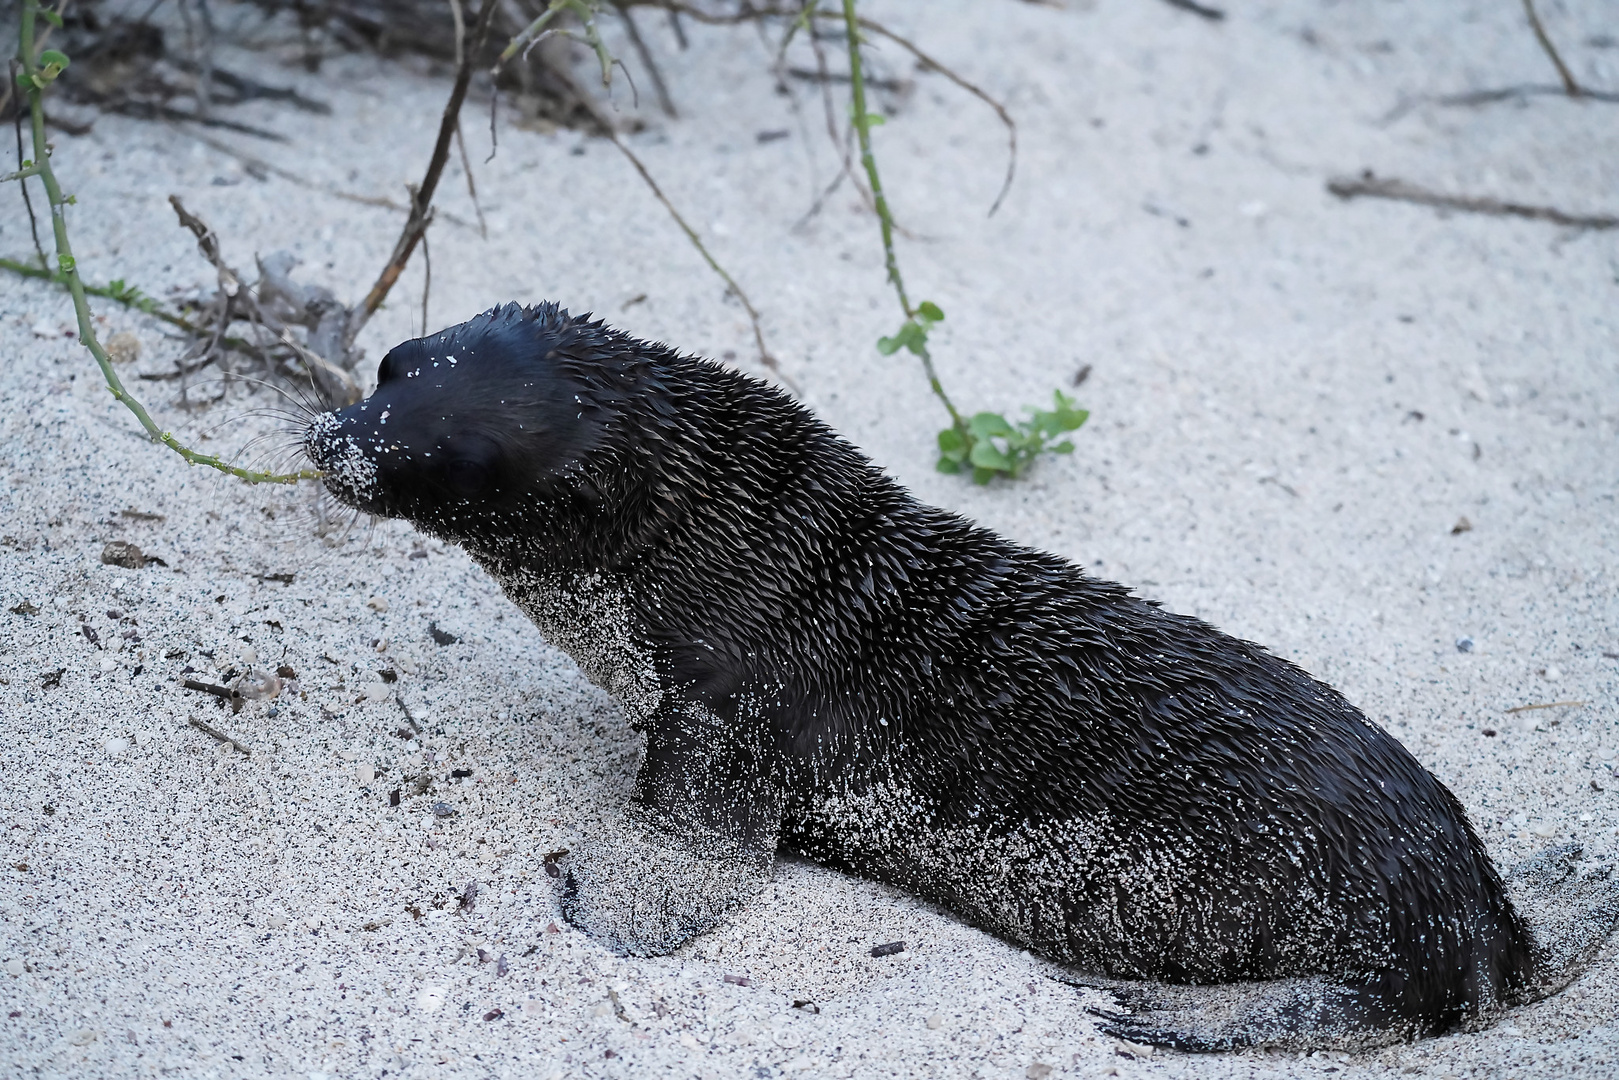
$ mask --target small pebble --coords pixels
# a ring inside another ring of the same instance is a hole
[[[358,782],[362,785],[367,785],[373,782],[375,778],[374,766],[370,763],[362,763],[357,766],[355,771]]]
[[[870,950],[870,955],[875,958],[894,956],[906,950],[906,944],[903,940],[874,946]]]
[[[7,974],[14,976],[19,976],[24,973],[25,967],[24,963],[20,958],[14,957],[10,957],[4,963],[4,968]]]
[[[97,1040],[99,1033],[93,1029],[77,1029],[67,1033],[66,1039],[71,1045],[84,1046]]]
[[[103,745],[105,751],[108,755],[116,757],[124,753],[129,747],[129,740],[119,737],[106,739]]]
[[[378,596],[373,596],[367,600],[366,605],[372,610],[379,613],[384,613],[388,611],[389,605],[385,598]]]
[[[380,681],[375,681],[366,685],[363,692],[367,699],[374,702],[380,702],[386,700],[391,692],[387,685]]]
[[[1052,1074],[1053,1069],[1051,1065],[1040,1062],[1036,1062],[1028,1066],[1025,1074],[1028,1080],[1044,1080]]]
[[[1563,674],[1559,668],[1555,666],[1549,666],[1543,671],[1544,678],[1548,681],[1556,681],[1562,678]]]
[[[455,816],[457,812],[450,804],[443,802],[438,802],[433,805],[433,813],[436,818],[445,819]]]
[[[1458,652],[1465,653],[1473,652],[1475,645],[1474,639],[1469,636],[1464,636],[1456,639],[1455,643],[1455,647]]]
[[[942,1014],[935,1013],[928,1016],[926,1021],[926,1025],[929,1030],[938,1030],[942,1027],[943,1021]]]
[[[141,348],[140,339],[135,333],[126,330],[111,335],[104,347],[110,359],[115,363],[130,363],[139,359]]]

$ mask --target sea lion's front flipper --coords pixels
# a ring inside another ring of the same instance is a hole
[[[740,742],[738,726],[722,722],[706,709],[662,707],[649,726],[646,753],[637,776],[635,793],[621,820],[578,847],[559,863],[563,878],[562,907],[566,919],[620,954],[661,955],[718,926],[727,911],[757,894],[768,879],[780,831],[782,796],[757,752]]]
[[[1102,983],[1093,987],[1121,998],[1128,1012],[1092,1008],[1088,1011],[1104,1020],[1099,1029],[1115,1037],[1197,1053],[1225,1051],[1245,1047],[1277,1047],[1295,1051],[1323,1049],[1359,1050],[1400,1041],[1413,1035],[1409,1024],[1391,1023],[1370,989],[1347,986],[1319,977],[1201,986],[1141,984],[1139,989]]]

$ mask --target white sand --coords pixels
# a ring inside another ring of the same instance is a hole
[[[1294,658],[1388,726],[1459,795],[1503,866],[1571,834],[1598,857],[1619,858],[1618,706],[1619,242],[1610,234],[1330,197],[1324,179],[1367,166],[1441,188],[1612,213],[1619,209],[1619,107],[1545,98],[1472,110],[1428,106],[1380,126],[1401,97],[1553,79],[1514,2],[1248,5],[1219,27],[1147,0],[1040,5],[933,0],[870,7],[1008,103],[1022,124],[1018,185],[999,216],[984,219],[1004,167],[1002,135],[984,107],[885,48],[878,66],[917,85],[878,141],[898,215],[929,241],[902,244],[912,292],[948,312],[936,351],[951,388],[967,406],[1016,410],[1095,365],[1079,396],[1095,412],[1072,457],[1044,462],[1027,482],[979,490],[930,469],[938,413],[914,365],[871,348],[897,324],[872,221],[845,187],[806,229],[792,229],[833,165],[813,96],[799,127],[753,32],[692,29],[693,50],[677,55],[661,20],[644,19],[685,114],[633,142],[765,314],[771,343],[813,407],[919,493]],[[316,539],[313,489],[245,488],[143,444],[77,344],[52,334],[71,317],[61,292],[6,277],[0,285],[0,845],[0,1073],[12,1076],[1039,1076],[1058,1076],[1619,1076],[1619,961],[1612,947],[1573,988],[1490,1029],[1357,1057],[1122,1055],[1042,963],[894,891],[791,861],[728,928],[661,960],[618,960],[561,923],[541,856],[569,845],[626,794],[637,750],[623,717],[462,558],[392,522]],[[549,298],[753,369],[747,324],[612,147],[574,135],[524,132],[503,121],[499,157],[478,171],[491,238],[444,220],[432,230],[434,329],[499,301]],[[304,255],[303,277],[357,297],[391,248],[399,217],[244,171],[180,131],[103,116],[87,138],[56,138],[81,264],[91,280],[123,278],[159,296],[212,283],[164,200],[177,191],[215,226],[237,266],[281,246]],[[250,107],[237,115],[288,133],[290,147],[248,147],[325,185],[395,197],[425,162],[446,84],[360,57],[333,63],[305,88],[336,106],[331,119]],[[274,423],[250,413],[276,400],[242,388],[186,418],[167,384],[130,380],[163,419],[208,451],[232,451]],[[296,669],[305,696],[229,710],[176,684],[187,665],[216,682],[244,650]],[[1541,4],[1579,75],[1619,87],[1619,50],[1585,42],[1614,28],[1606,0]],[[420,258],[363,340],[372,358],[419,328]],[[101,303],[106,328],[139,333],[151,371],[180,350],[156,323]],[[168,563],[131,571],[99,563],[107,541],[130,540]],[[13,192],[3,191],[0,253],[30,250]],[[280,83],[306,77],[261,55],[229,60]],[[427,770],[433,790],[389,808],[402,774]],[[186,724],[194,715],[251,746],[246,759]],[[455,168],[440,198],[445,212],[473,217]],[[385,700],[358,702],[381,668],[399,673]],[[423,722],[423,741],[399,739],[404,704]],[[470,152],[487,155],[487,131],[469,109]],[[1565,700],[1586,706],[1506,715],[1512,706]],[[872,960],[871,945],[904,939],[906,954]],[[455,911],[469,880],[481,889],[471,913]],[[429,621],[465,640],[438,646]]]

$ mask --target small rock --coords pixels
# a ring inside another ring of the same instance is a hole
[[[363,693],[366,699],[373,702],[385,701],[389,696],[391,692],[388,686],[380,681],[374,681],[367,684],[364,688]]]
[[[24,963],[20,958],[14,957],[10,957],[4,963],[4,969],[7,974],[13,976],[19,976],[24,973],[25,969]]]
[[[1114,1052],[1142,1058],[1152,1057],[1155,1048],[1150,1045],[1142,1044],[1127,1040],[1120,1040],[1116,1045]]]
[[[432,809],[435,817],[442,819],[447,819],[456,815],[457,813],[456,809],[449,804],[444,802],[439,802],[434,804]]]
[[[524,1002],[522,1009],[523,1014],[527,1016],[538,1016],[543,1014],[544,1010],[544,1004],[535,1000],[529,1000]]]
[[[1548,666],[1542,673],[1544,678],[1548,681],[1557,681],[1561,679],[1563,674],[1559,668],[1555,666]]]
[[[1455,647],[1458,652],[1463,653],[1469,653],[1474,650],[1475,644],[1474,639],[1469,636],[1458,637],[1455,641]]]
[[[388,611],[389,605],[385,598],[378,596],[372,596],[366,602],[367,606],[374,611],[380,613],[384,613]]]
[[[896,955],[906,950],[906,944],[904,940],[873,946],[869,951],[872,957],[879,958]]]
[[[431,1014],[443,1005],[444,997],[444,989],[436,987],[425,987],[416,995],[415,1002],[417,1007],[424,1012]]]
[[[483,1016],[484,1021],[488,1022],[500,1019],[504,1016],[503,1010],[497,1007],[491,1010]]]
[[[611,1003],[604,1000],[596,1005],[590,1010],[589,1015],[594,1018],[600,1018],[613,1014],[613,1009]]]
[[[143,569],[150,560],[137,545],[124,541],[111,541],[104,546],[100,559],[103,564],[112,565],[134,570]]]
[[[1028,1080],[1044,1080],[1052,1074],[1053,1068],[1051,1065],[1040,1062],[1035,1062],[1028,1067],[1025,1074]]]
[[[1460,516],[1457,521],[1450,531],[1452,535],[1458,535],[1472,530],[1473,526],[1469,519],[1465,516]]]
[[[942,1027],[943,1021],[942,1014],[935,1013],[928,1016],[926,1020],[926,1025],[929,1030],[938,1030]]]
[[[1536,835],[1544,838],[1548,838],[1557,835],[1559,830],[1557,825],[1548,821],[1541,821],[1532,826],[1530,831]]]
[[[121,364],[134,362],[139,359],[141,348],[139,336],[129,331],[120,331],[109,338],[104,347],[110,359],[115,363]]]
[[[263,922],[272,929],[282,929],[287,925],[288,921],[286,916],[278,913],[274,913],[264,917]]]
[[[103,745],[104,749],[107,754],[115,757],[124,753],[129,747],[129,740],[119,737],[106,739]]]
[[[96,1030],[86,1028],[73,1030],[67,1033],[65,1038],[71,1045],[84,1046],[94,1042],[100,1036]]]
[[[362,786],[371,784],[375,778],[374,766],[370,763],[362,763],[356,767],[355,773],[357,780]]]

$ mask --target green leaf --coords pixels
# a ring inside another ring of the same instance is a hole
[[[942,456],[936,461],[936,470],[942,473],[949,474],[959,474],[963,467],[961,463],[948,457]]]
[[[53,26],[59,29],[63,28],[63,23],[62,16],[57,12],[46,9],[38,9],[38,15]]]
[[[48,49],[40,54],[39,61],[41,67],[55,67],[59,71],[67,68],[71,60],[62,52],[52,49]]]
[[[930,323],[943,321],[945,317],[941,309],[931,301],[922,301],[917,310],[918,317]]]
[[[974,415],[969,422],[969,428],[972,433],[982,439],[1013,434],[1013,429],[1003,416],[988,412],[981,412]]]
[[[60,270],[65,274],[70,274],[76,269],[76,262],[73,257],[66,255],[58,255]]]
[[[868,113],[865,117],[865,122],[868,127],[872,127],[881,126],[886,123],[886,117],[880,114],[872,114]]]
[[[954,454],[964,456],[967,450],[967,442],[956,428],[952,427],[939,431],[937,435],[937,442],[940,450],[946,454]]]
[[[978,441],[973,445],[969,458],[972,464],[977,468],[1004,471],[1011,471],[1014,463],[1008,456],[988,441]]]
[[[980,485],[988,484],[997,474],[995,470],[991,469],[975,468],[972,475],[973,482]]]
[[[1074,444],[1070,441],[1065,441],[1051,448],[1051,452],[1062,454],[1068,454],[1073,452],[1074,448]]]
[[[901,343],[897,337],[882,337],[878,339],[877,348],[880,354],[886,356],[891,355],[901,347]]]

